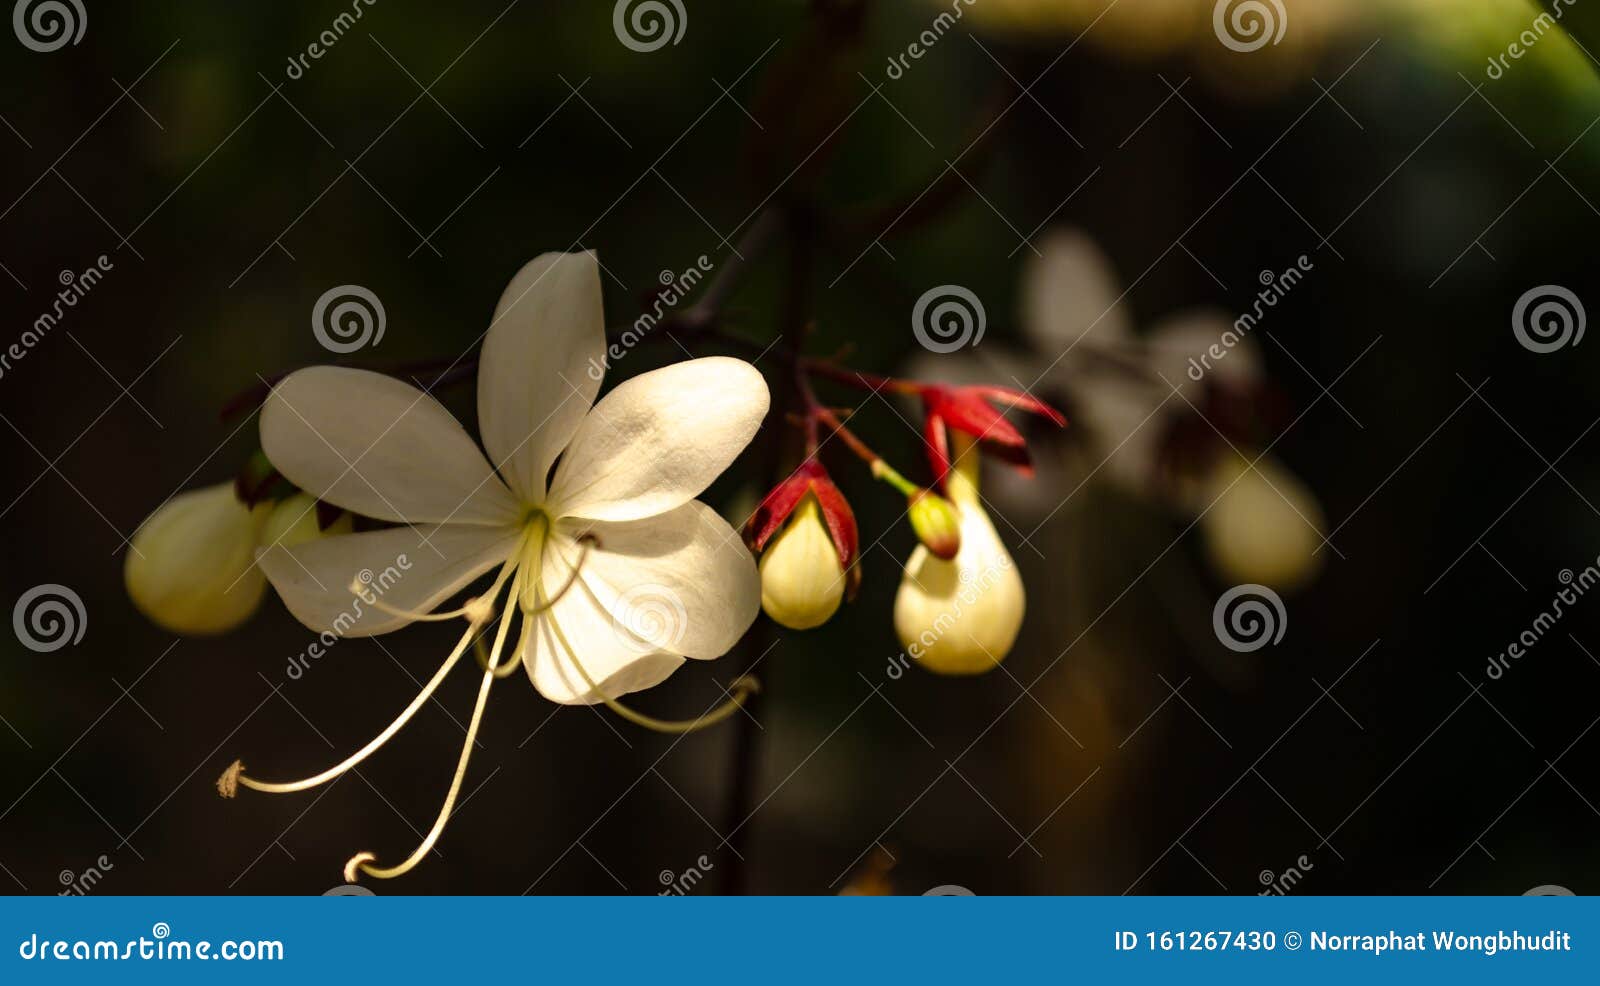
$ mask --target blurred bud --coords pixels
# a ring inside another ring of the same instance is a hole
[[[807,495],[784,528],[763,554],[759,563],[763,608],[769,617],[784,626],[798,630],[808,629],[826,622],[839,608],[846,586],[846,575],[838,552],[823,521],[821,510],[814,495]]]
[[[910,522],[920,541],[932,554],[941,559],[948,560],[955,558],[961,545],[960,517],[953,504],[939,495],[927,490],[921,490],[908,497]]]
[[[261,545],[292,547],[323,537],[350,533],[353,529],[353,517],[348,513],[340,511],[334,514],[334,519],[324,528],[323,523],[331,512],[314,497],[304,493],[297,493],[277,503],[266,520],[260,536]]]
[[[924,543],[913,550],[896,597],[894,615],[895,630],[908,655],[932,672],[951,675],[971,675],[991,670],[1008,655],[1020,629],[1025,609],[1025,592],[1019,572],[982,506],[977,491],[978,460],[958,447],[957,464],[947,477],[946,486],[959,518],[959,549],[953,560],[940,559]]]
[[[1261,458],[1252,469],[1248,459],[1229,450],[1217,461],[1201,488],[1202,504],[1212,504],[1200,522],[1210,563],[1224,581],[1236,584],[1257,583],[1288,592],[1308,582],[1320,568],[1321,556],[1315,551],[1321,545],[1325,516],[1313,492],[1272,457]]]
[[[238,500],[232,482],[183,493],[156,510],[142,525],[131,541],[123,572],[129,597],[144,615],[167,630],[184,635],[218,634],[236,628],[254,613],[265,591],[266,579],[254,563],[254,552],[271,507],[263,504],[252,509]]]

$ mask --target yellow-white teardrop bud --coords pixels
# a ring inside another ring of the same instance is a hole
[[[808,629],[826,622],[839,609],[846,587],[846,578],[840,558],[822,518],[815,496],[808,494],[791,516],[787,524],[762,554],[759,565],[763,608],[769,617],[786,627],[798,630]]]
[[[273,509],[264,524],[260,537],[262,546],[292,547],[323,537],[349,533],[354,529],[351,514],[343,513],[325,531],[318,526],[317,498],[304,493],[297,493],[279,502]]]
[[[960,516],[960,548],[953,560],[940,559],[921,543],[913,550],[896,597],[894,611],[895,630],[908,655],[930,671],[951,675],[973,675],[991,670],[1008,655],[1019,631],[1025,610],[1025,592],[1019,572],[982,506],[977,491],[978,452],[968,450],[963,440],[953,450],[957,464],[947,477],[946,490]]]
[[[220,634],[241,624],[255,612],[265,591],[266,579],[253,561],[261,530],[272,508],[264,503],[252,509],[237,499],[231,482],[183,493],[156,510],[142,525],[131,541],[123,572],[129,597],[144,615],[162,627],[180,635]]]
[[[1309,581],[1321,567],[1322,555],[1317,550],[1326,521],[1318,500],[1308,487],[1270,456],[1261,458],[1252,470],[1248,459],[1229,450],[1210,471],[1201,487],[1201,506],[1212,504],[1201,521],[1207,553],[1214,569],[1225,580],[1233,584],[1256,583],[1287,592]]]

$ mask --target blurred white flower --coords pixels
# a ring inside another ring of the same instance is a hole
[[[1113,265],[1088,236],[1075,230],[1056,230],[1039,240],[1040,255],[1026,263],[1021,286],[1021,329],[1035,352],[1022,353],[987,344],[972,355],[920,356],[907,374],[915,378],[961,381],[994,376],[1065,408],[1070,428],[1032,443],[1038,480],[1024,483],[1002,472],[986,494],[1008,512],[1041,520],[1077,506],[1083,484],[1100,481],[1188,516],[1201,514],[1210,559],[1224,578],[1249,570],[1264,576],[1247,580],[1287,589],[1303,583],[1316,569],[1323,515],[1313,493],[1272,456],[1265,456],[1250,470],[1239,456],[1249,443],[1243,427],[1255,416],[1267,382],[1256,342],[1219,309],[1195,309],[1161,319],[1144,335],[1137,334]],[[1220,359],[1204,355],[1223,340],[1235,340]]]

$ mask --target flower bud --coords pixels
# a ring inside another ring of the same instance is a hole
[[[216,634],[231,630],[249,618],[258,607],[266,586],[265,577],[254,563],[255,548],[271,507],[263,503],[252,510],[237,499],[232,483],[224,483],[176,496],[147,518],[131,541],[124,568],[125,586],[135,606],[149,619],[172,632],[189,635]]]
[[[1202,505],[1212,504],[1200,521],[1210,563],[1223,579],[1233,584],[1254,583],[1288,591],[1307,583],[1320,568],[1321,556],[1315,551],[1322,542],[1321,530],[1325,525],[1324,514],[1313,492],[1272,457],[1261,458],[1252,469],[1249,459],[1230,451],[1212,468],[1202,486]]]
[[[911,524],[921,543],[938,558],[948,560],[955,558],[960,548],[960,516],[955,508],[948,500],[929,490],[920,490],[909,497],[909,516]]]
[[[894,621],[897,634],[908,655],[932,672],[951,675],[972,675],[991,670],[1008,655],[1020,629],[1025,609],[1025,593],[1020,574],[981,504],[976,487],[977,457],[957,454],[956,463],[946,478],[946,489],[959,517],[959,550],[950,561],[937,557],[926,544],[919,544],[912,553],[895,600]]]
[[[808,494],[791,516],[787,525],[764,552],[759,563],[763,610],[776,622],[795,630],[809,629],[825,622],[838,610],[846,588],[845,571],[814,496]]]
[[[324,528],[322,524],[324,513],[316,498],[304,493],[297,493],[277,503],[266,520],[260,536],[261,545],[291,547],[323,537],[350,533],[353,529],[353,520],[350,514],[341,511],[333,522]]]

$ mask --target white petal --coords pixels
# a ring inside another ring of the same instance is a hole
[[[594,253],[546,253],[522,267],[503,292],[483,346],[478,381],[478,411],[484,444],[503,477],[526,502],[542,502],[548,471],[593,403],[604,373],[605,332],[598,265]]]
[[[509,524],[516,519],[517,504],[465,430],[441,404],[420,390],[394,378],[363,370],[321,366],[294,372],[275,387],[262,409],[260,429],[263,448],[272,464],[297,486],[331,503],[366,516],[399,523]]]
[[[615,521],[631,520],[661,514],[697,496],[735,459],[753,437],[769,407],[769,393],[761,374],[747,362],[725,357],[711,357],[677,363],[627,380],[599,402],[579,426],[555,475],[550,492],[550,510],[556,515]]]
[[[293,615],[310,629],[345,636],[369,636],[388,632],[409,624],[411,620],[380,611],[351,592],[353,579],[366,583],[368,596],[394,608],[417,612],[430,611],[511,555],[521,533],[516,529],[454,524],[383,530],[319,539],[291,548],[276,546],[263,549],[256,560]]]
[[[596,704],[604,697],[614,698],[657,685],[685,662],[681,655],[656,649],[617,621],[593,589],[581,578],[548,609],[526,621],[522,635],[523,663],[535,688],[550,701],[566,704]],[[564,585],[576,556],[576,544],[558,545],[554,538],[545,549],[542,579],[546,596],[554,594]]]
[[[1109,347],[1125,343],[1131,338],[1130,316],[1120,300],[1122,290],[1110,261],[1089,237],[1078,230],[1060,230],[1049,233],[1041,242],[1039,254],[1027,261],[1022,284],[1023,330],[1048,359],[1055,359],[1085,338]]]
[[[622,523],[565,521],[560,526],[561,543],[551,545],[562,556],[557,577],[565,579],[579,551],[570,539],[588,531],[599,540],[585,559],[580,576],[597,602],[623,627],[658,649],[698,659],[716,658],[729,651],[754,621],[760,604],[760,583],[755,562],[735,530],[710,507],[698,501],[690,501],[662,515]],[[547,581],[546,592],[555,588]]]

